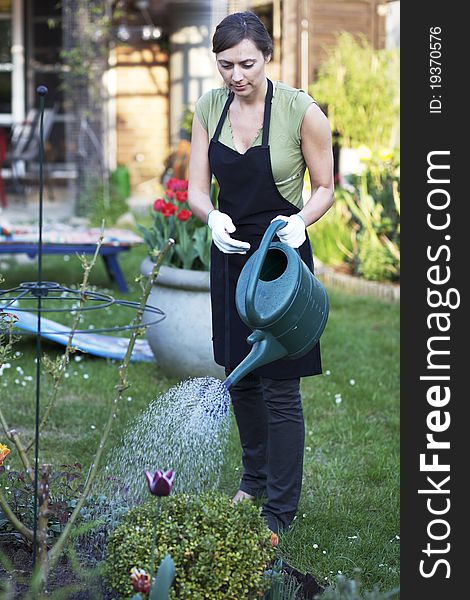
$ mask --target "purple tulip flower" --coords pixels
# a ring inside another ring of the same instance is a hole
[[[149,490],[151,494],[159,497],[166,496],[170,495],[173,486],[173,482],[175,474],[174,470],[170,470],[165,473],[161,470],[157,470],[153,475],[150,471],[145,471],[145,475],[147,479]]]

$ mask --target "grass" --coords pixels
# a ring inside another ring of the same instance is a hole
[[[397,305],[329,290],[331,302],[330,319],[322,338],[322,350],[324,375],[303,379],[302,385],[306,432],[303,491],[298,515],[291,530],[281,537],[280,552],[289,564],[301,571],[308,571],[322,584],[333,582],[337,573],[362,579],[364,589],[370,589],[376,584],[384,591],[399,585],[399,314]],[[74,355],[67,379],[46,431],[41,436],[41,462],[51,462],[56,465],[80,462],[86,470],[91,461],[100,437],[101,427],[107,417],[118,380],[117,363],[86,355]],[[0,378],[0,402],[10,427],[16,428],[25,440],[34,432],[35,350],[34,339],[22,338],[14,348],[18,354]],[[120,408],[108,447],[108,453],[118,440],[128,421],[136,416],[149,402],[177,381],[164,378],[157,366],[146,363],[132,363],[129,370],[129,389]],[[140,286],[131,280],[139,274],[139,265],[145,254],[143,246],[121,256],[120,260],[130,285],[130,294],[122,295],[110,284],[102,264],[97,265],[91,276],[91,283],[101,289],[110,288],[115,297],[137,300]],[[81,267],[77,257],[44,256],[44,278],[70,285],[81,281]],[[229,495],[237,490],[241,464],[238,435],[233,419],[220,488]],[[6,279],[5,288],[36,278],[34,263],[18,265],[2,259],[0,271]],[[114,308],[99,312],[99,324],[118,320]],[[42,403],[46,402],[51,383],[46,375],[42,379]],[[52,358],[60,353],[60,347],[44,342],[43,349]],[[13,468],[18,466],[14,450],[7,460]],[[129,320],[129,313],[123,313],[122,324]]]

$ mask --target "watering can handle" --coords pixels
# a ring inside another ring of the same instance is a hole
[[[250,321],[259,321],[259,317],[256,313],[254,305],[255,296],[261,270],[267,254],[270,245],[277,231],[286,226],[286,222],[282,220],[276,220],[271,223],[267,229],[257,250],[255,259],[247,286],[245,301],[245,307],[247,319]]]

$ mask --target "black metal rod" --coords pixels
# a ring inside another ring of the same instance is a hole
[[[40,413],[41,360],[42,349],[41,338],[41,326],[42,298],[41,293],[37,293],[37,323],[36,346],[36,395],[35,418],[35,449],[34,472],[34,525],[33,548],[33,570],[36,564],[37,552],[38,499],[39,445]],[[39,170],[39,228],[37,273],[38,271],[37,281],[40,286],[42,282],[42,258],[43,250],[42,243],[43,215],[43,175],[44,153],[43,124],[45,97],[48,91],[47,87],[43,86],[39,86],[36,90],[39,96],[40,109]]]

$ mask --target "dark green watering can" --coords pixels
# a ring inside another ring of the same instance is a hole
[[[246,358],[234,369],[223,383],[228,388],[256,368],[282,358],[297,359],[308,353],[318,341],[326,325],[329,311],[329,302],[327,293],[324,287],[303,262],[297,250],[283,243],[271,241],[277,231],[286,225],[283,220],[275,220],[267,229],[257,251],[248,259],[239,276],[236,291],[236,307],[242,321],[254,331],[246,340],[253,348]]]

